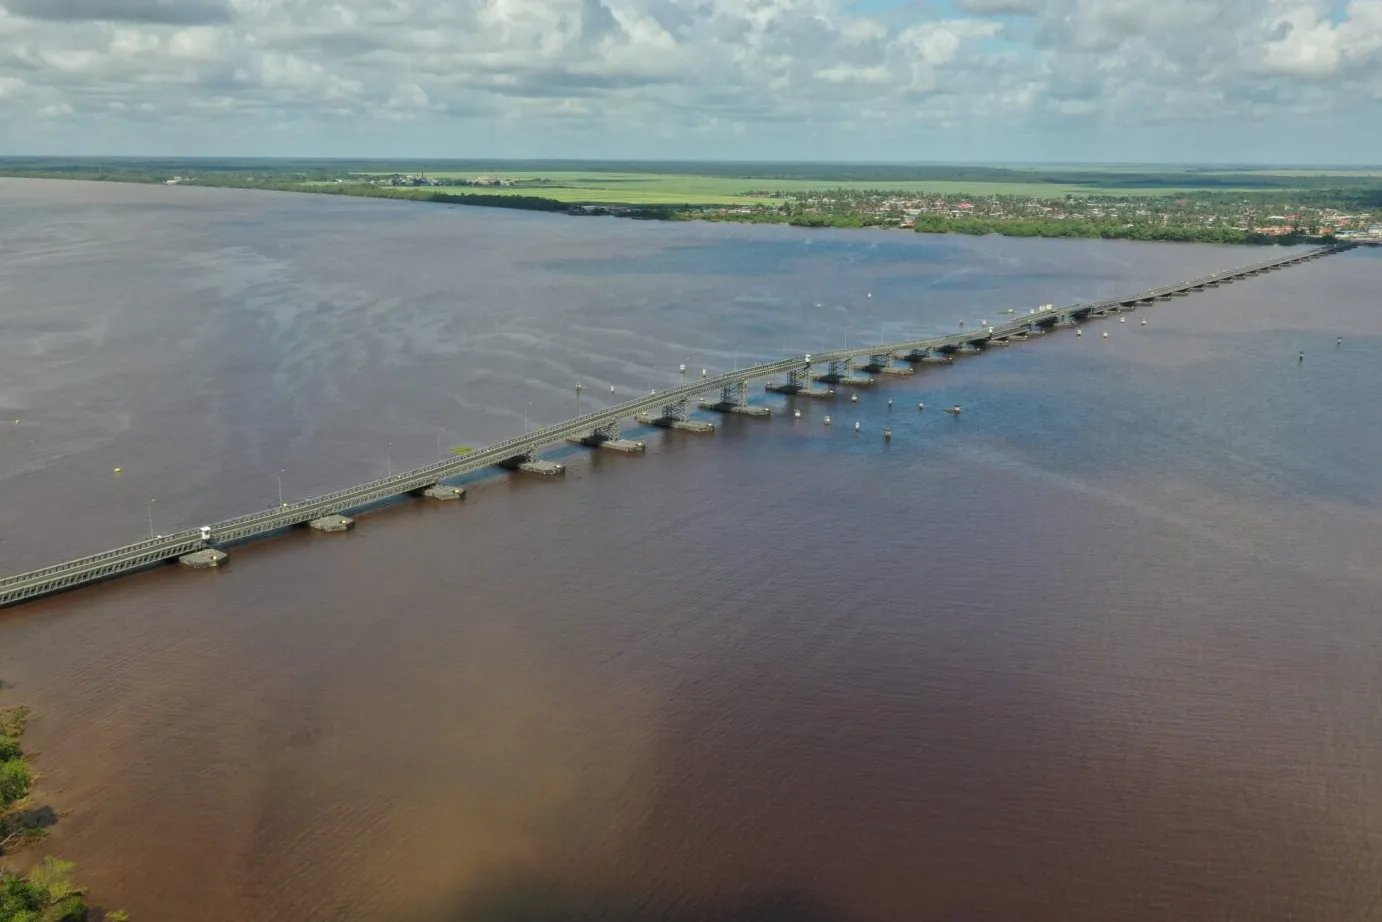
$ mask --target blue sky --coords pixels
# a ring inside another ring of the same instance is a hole
[[[62,154],[744,159],[1022,162],[1377,163],[1382,160],[1382,0],[0,0],[0,153]]]

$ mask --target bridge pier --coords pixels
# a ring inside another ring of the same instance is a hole
[[[812,397],[829,397],[834,395],[833,389],[825,388],[817,388],[813,386],[813,379],[810,366],[806,365],[800,368],[789,371],[787,381],[784,385],[771,381],[765,384],[765,391],[778,393]]]
[[[193,569],[209,569],[219,567],[229,556],[226,552],[213,548],[206,548],[179,557],[178,562],[183,566]]]
[[[344,532],[352,529],[356,523],[353,518],[341,515],[330,515],[309,521],[310,528],[318,531],[334,533]]]
[[[679,401],[667,404],[662,408],[661,415],[657,416],[645,412],[637,415],[636,419],[643,424],[698,433],[713,433],[715,429],[714,423],[691,420],[689,398],[684,398]]]
[[[442,484],[436,484],[421,491],[424,497],[440,501],[454,501],[464,498],[466,492],[463,488]]]
[[[828,365],[828,371],[824,374],[815,376],[813,380],[849,386],[862,387],[872,386],[875,382],[872,378],[864,377],[855,377],[852,358],[833,360]]]
[[[892,375],[915,375],[915,369],[910,367],[900,367],[893,364],[893,354],[888,352],[870,354],[866,364],[862,366],[862,370],[873,373]]]
[[[944,364],[953,364],[954,359],[942,350],[936,349],[915,349],[902,355],[904,361],[915,363]]]
[[[559,463],[540,459],[532,459],[521,464],[518,469],[523,472],[543,476],[554,476],[564,474],[566,469],[564,465]]]
[[[498,462],[495,466],[511,471],[519,471],[527,473],[543,475],[553,475],[565,473],[565,465],[539,459],[532,453],[523,453]]]
[[[745,379],[738,382],[726,385],[722,388],[720,401],[699,400],[698,405],[701,409],[759,417],[771,416],[771,409],[767,407],[748,405],[748,383]]]
[[[795,392],[803,396],[824,397],[834,397],[835,391],[831,388],[819,388],[814,386],[814,376],[810,365],[808,365],[789,373],[788,385],[797,388]]]
[[[646,446],[643,442],[622,439],[620,424],[617,419],[597,428],[589,435],[581,437],[574,437],[567,439],[572,443],[630,453],[644,452]]]

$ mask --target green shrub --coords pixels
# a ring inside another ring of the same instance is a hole
[[[11,872],[0,872],[0,922],[84,922],[88,915],[88,908],[80,893],[70,883],[70,873],[75,865],[47,857],[27,878]]]
[[[30,766],[21,759],[13,759],[0,764],[0,809],[9,808],[28,794],[32,781]]]
[[[9,737],[18,737],[23,733],[30,713],[29,709],[23,706],[0,708],[0,734]]]

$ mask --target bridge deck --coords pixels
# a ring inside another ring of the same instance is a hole
[[[1347,243],[1287,255],[1173,285],[1090,303],[1054,307],[1017,318],[998,326],[918,340],[872,345],[793,357],[700,380],[549,426],[459,457],[292,504],[230,519],[211,525],[211,541],[204,541],[196,528],[145,541],[49,567],[0,579],[0,608],[148,567],[207,547],[252,539],[333,514],[346,513],[388,499],[421,491],[442,482],[476,472],[575,436],[586,435],[601,427],[718,389],[807,369],[812,365],[880,355],[925,353],[1005,339],[1039,327],[1169,295],[1190,291],[1293,265],[1351,248],[1356,244]]]

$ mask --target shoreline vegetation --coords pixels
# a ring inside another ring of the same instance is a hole
[[[129,916],[122,911],[103,911],[90,907],[83,891],[72,883],[73,863],[45,857],[26,873],[7,866],[0,866],[0,922],[128,922]],[[6,856],[43,838],[59,817],[50,806],[33,806],[31,798],[34,783],[39,777],[19,741],[31,714],[25,706],[0,707],[0,855]]]
[[[575,215],[675,221],[692,220],[786,225],[813,228],[892,228],[922,233],[1247,244],[1331,243],[1349,234],[1382,234],[1382,169],[1286,169],[1252,168],[913,166],[826,164],[639,163],[560,161],[433,161],[417,164],[371,161],[0,158],[0,176],[193,185],[394,199],[453,205],[497,207]]]

